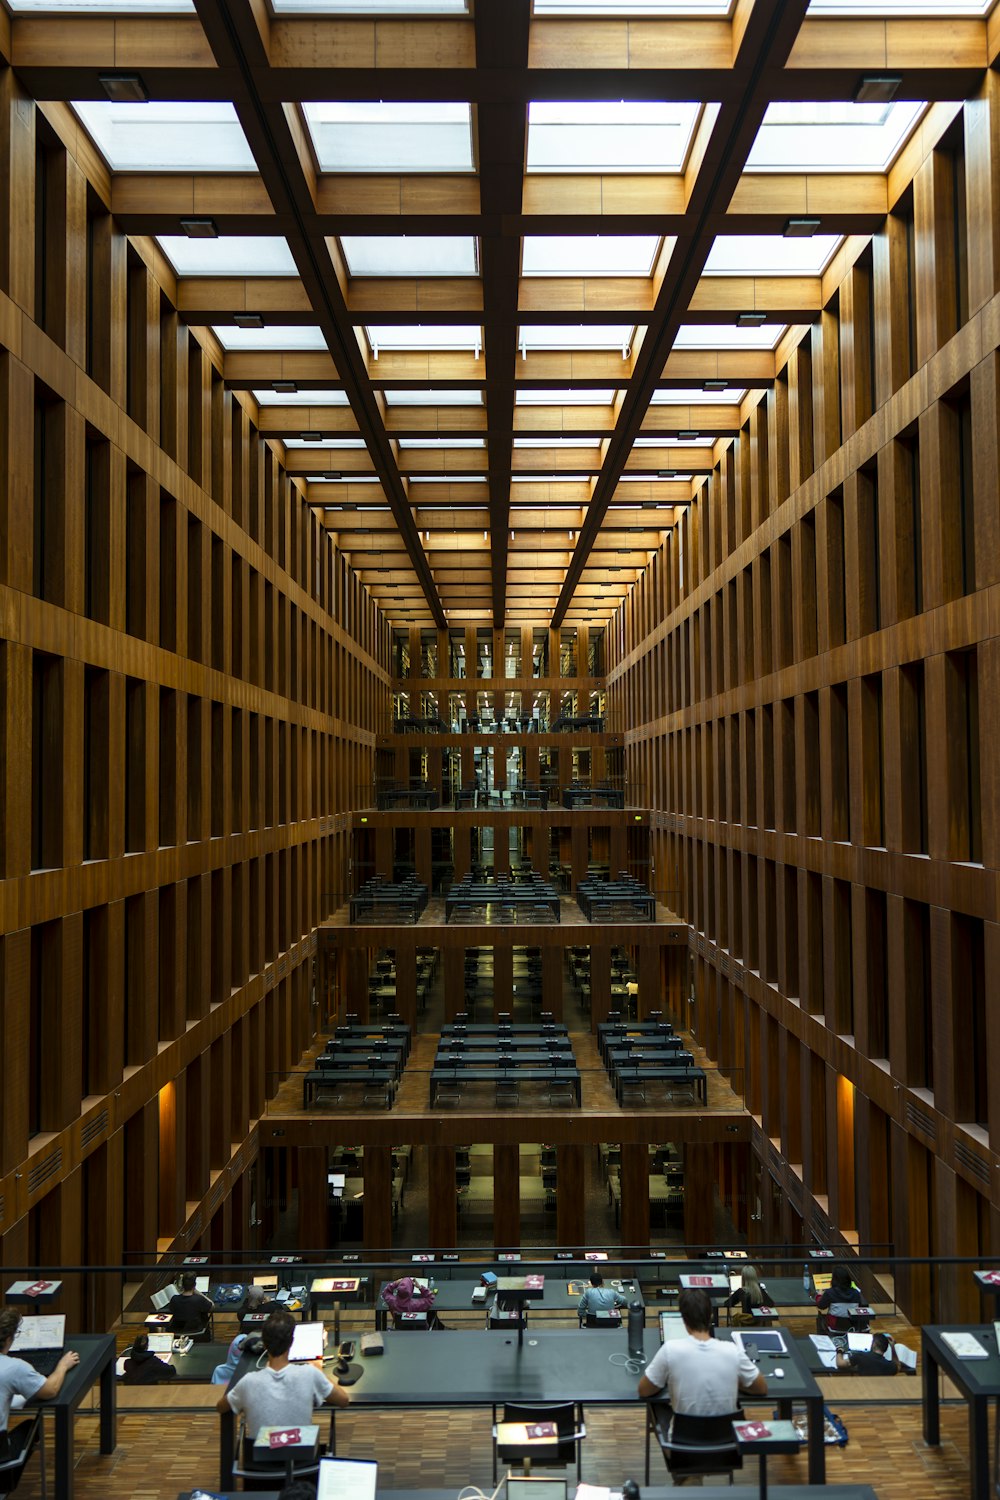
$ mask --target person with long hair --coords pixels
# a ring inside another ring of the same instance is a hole
[[[756,1267],[746,1262],[742,1268],[741,1275],[741,1284],[729,1297],[727,1305],[732,1308],[736,1308],[746,1317],[752,1316],[752,1310],[765,1304],[766,1300],[765,1290]]]

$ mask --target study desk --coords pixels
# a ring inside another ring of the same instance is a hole
[[[470,1209],[474,1206],[480,1211],[493,1211],[495,1177],[487,1175],[473,1175],[468,1185],[457,1189],[459,1207]],[[543,1208],[548,1197],[554,1198],[554,1191],[545,1188],[543,1178],[538,1175],[520,1175],[519,1180],[519,1201],[522,1206],[529,1209]]]
[[[385,1109],[390,1109],[394,1100],[396,1080],[395,1070],[390,1067],[354,1067],[339,1065],[334,1068],[326,1068],[309,1071],[303,1077],[303,1107],[308,1108],[314,1103],[320,1088],[324,1086],[337,1087],[348,1085],[374,1086],[381,1092]]]
[[[488,1035],[494,1037],[507,1033],[516,1036],[553,1036],[568,1037],[568,1029],[565,1023],[558,1022],[546,1023],[506,1023],[459,1022],[453,1021],[444,1024],[441,1029],[440,1036]]]
[[[669,1084],[691,1084],[696,1098],[703,1104],[707,1104],[707,1075],[701,1067],[688,1065],[640,1064],[633,1063],[616,1067],[613,1082],[618,1105],[624,1108],[624,1093],[627,1086],[641,1086],[647,1083],[658,1082]]]
[[[990,1493],[989,1403],[1000,1396],[1000,1353],[993,1325],[934,1325],[922,1327],[923,1435],[927,1445],[936,1446],[940,1443],[939,1409],[939,1373],[944,1372],[961,1392],[969,1406],[969,1438],[970,1494],[973,1500],[986,1500]],[[942,1334],[948,1332],[970,1332],[988,1352],[986,1358],[972,1359],[958,1357],[944,1342]]]
[[[441,1046],[435,1056],[434,1066],[463,1069],[470,1067],[506,1067],[510,1069],[519,1069],[523,1066],[547,1067],[552,1066],[574,1066],[575,1059],[571,1049],[547,1049],[510,1051],[493,1046],[457,1051],[449,1046]]]
[[[50,1414],[54,1422],[55,1477],[54,1494],[61,1500],[72,1500],[74,1480],[75,1416],[84,1399],[98,1380],[100,1387],[99,1449],[102,1454],[114,1453],[116,1445],[116,1396],[115,1373],[116,1346],[114,1336],[81,1334],[67,1337],[64,1347],[80,1354],[80,1363],[66,1374],[59,1394],[51,1400],[26,1403],[26,1410],[39,1410],[46,1421]]]
[[[877,1500],[875,1489],[866,1484],[839,1484],[827,1486],[807,1485],[776,1486],[769,1484],[768,1493],[772,1500]],[[377,1500],[455,1500],[455,1487],[436,1490],[400,1490],[390,1489],[379,1483],[376,1490]],[[646,1500],[676,1500],[676,1489],[672,1487],[643,1486],[642,1493]],[[732,1487],[704,1486],[699,1492],[699,1500],[732,1500]],[[244,1491],[212,1490],[219,1500],[243,1500]],[[258,1491],[258,1500],[279,1500],[279,1491]],[[178,1495],[177,1500],[191,1500],[192,1491],[183,1491]],[[613,1481],[617,1487],[623,1481],[616,1475]],[[601,1474],[600,1480],[608,1476]]]
[[[668,1184],[661,1174],[650,1174],[647,1179],[648,1185],[647,1189],[650,1206],[657,1205],[662,1207],[665,1212],[671,1205],[683,1207],[684,1195],[683,1185]],[[615,1228],[619,1226],[621,1199],[620,1176],[611,1173],[608,1179],[608,1191],[609,1201],[614,1210]]]
[[[437,1289],[433,1310],[438,1314],[472,1313],[484,1319],[493,1302],[495,1291],[488,1288],[485,1300],[473,1302],[472,1293],[483,1286],[480,1279],[460,1279],[448,1280],[429,1275],[418,1279],[426,1280]],[[568,1287],[571,1281],[578,1281],[583,1285],[589,1285],[589,1268],[583,1275],[569,1276],[560,1267],[555,1270],[549,1265],[544,1272],[545,1282],[543,1299],[527,1300],[533,1319],[539,1315],[556,1315],[564,1317],[576,1313],[580,1292],[569,1293]],[[625,1281],[621,1289],[629,1302],[644,1301],[637,1283]],[[384,1329],[388,1325],[387,1311],[380,1295],[375,1305],[376,1328]],[[468,1331],[471,1325],[466,1322],[459,1326]],[[506,1273],[515,1268],[502,1267],[501,1272]],[[623,1317],[627,1316],[627,1309],[623,1309]]]
[[[554,1064],[547,1067],[489,1067],[483,1066],[434,1068],[430,1076],[429,1093],[430,1108],[434,1109],[441,1086],[478,1083],[509,1084],[533,1083],[567,1084],[572,1087],[577,1107],[582,1106],[582,1083],[578,1068]]]

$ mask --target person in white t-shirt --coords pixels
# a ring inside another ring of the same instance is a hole
[[[59,1394],[66,1376],[79,1362],[79,1354],[74,1351],[64,1353],[52,1373],[46,1377],[42,1376],[25,1360],[10,1356],[9,1352],[21,1322],[21,1315],[15,1308],[5,1307],[0,1310],[0,1457],[5,1460],[19,1456],[32,1429],[30,1424],[19,1424],[8,1434],[8,1421],[14,1396],[21,1397],[24,1401],[51,1399]]]
[[[722,1415],[736,1411],[739,1393],[757,1396],[767,1395],[767,1382],[757,1368],[736,1344],[712,1338],[712,1307],[708,1295],[700,1289],[685,1289],[680,1293],[678,1305],[688,1336],[665,1342],[648,1364],[638,1386],[638,1395],[643,1399],[654,1397],[666,1387],[673,1410],[678,1413],[698,1415]]]
[[[325,1404],[344,1408],[349,1402],[347,1391],[327,1378],[322,1369],[322,1361],[290,1363],[289,1355],[296,1324],[292,1315],[284,1310],[271,1313],[261,1328],[261,1337],[268,1355],[268,1364],[262,1368],[250,1371],[220,1397],[216,1408],[221,1412],[244,1413],[247,1439],[253,1440],[261,1426],[299,1427],[312,1425],[314,1408]]]

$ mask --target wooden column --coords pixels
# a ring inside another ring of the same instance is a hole
[[[591,1030],[596,1033],[597,1025],[605,1020],[611,1007],[611,952],[609,943],[591,943],[590,983],[591,987]]]
[[[392,1245],[392,1184],[391,1147],[366,1145],[363,1160],[364,1204],[364,1244],[366,1252],[379,1252],[389,1250]]]
[[[366,1022],[369,1018],[368,985],[368,949],[352,948],[347,952],[347,982],[345,999],[341,1013],[357,1014],[360,1022]]]
[[[296,1170],[298,1201],[298,1225],[296,1247],[306,1252],[323,1251],[329,1247],[328,1218],[328,1187],[327,1183],[328,1155],[326,1146],[318,1147],[298,1147],[296,1154]]]
[[[494,856],[494,873],[495,877],[502,874],[509,875],[510,871],[510,861],[507,822],[493,824]]]
[[[394,831],[392,827],[381,825],[376,827],[375,834],[375,873],[391,881],[393,872],[393,857]]]
[[[584,1246],[587,1242],[586,1221],[585,1174],[585,1147],[577,1143],[557,1145],[556,1241],[562,1247]]]
[[[494,1017],[500,1012],[513,1012],[513,996],[512,992],[513,976],[513,951],[511,946],[494,947],[493,953],[494,971]]]
[[[411,943],[397,943],[395,951],[396,981],[396,995],[395,1008],[404,1023],[414,1028],[416,1027],[416,955],[415,946]]]
[[[650,1218],[648,1181],[649,1171],[649,1158],[646,1143],[621,1145],[620,1181],[621,1185],[621,1242],[623,1249],[643,1250],[650,1245]]]
[[[588,825],[584,822],[576,822],[572,826],[571,839],[572,887],[574,893],[581,880],[586,879],[588,867]]]
[[[544,945],[541,949],[542,969],[542,1009],[551,1012],[554,1020],[558,1022],[563,1019],[564,950],[560,947]]]
[[[684,1149],[684,1234],[686,1246],[715,1244],[712,1146],[686,1142]]]
[[[430,827],[424,823],[418,822],[415,829],[415,861],[417,877],[427,886],[429,892],[432,888],[432,843]]]
[[[519,1144],[494,1144],[494,1214],[493,1241],[496,1246],[514,1249],[520,1245],[519,1151]]]
[[[446,1021],[450,1021],[465,1008],[465,992],[464,969],[465,948],[448,946],[443,948],[442,953],[444,988],[444,1013]]]
[[[639,943],[637,950],[637,978],[638,982],[637,1013],[640,1019],[646,1017],[650,1011],[665,1009],[661,993],[660,950],[659,946],[652,943]]]
[[[459,883],[464,876],[469,873],[471,862],[471,830],[468,825],[460,822],[454,826],[453,841],[454,883]]]
[[[453,1147],[446,1145],[429,1145],[427,1151],[429,1210],[428,1230],[430,1246],[436,1249],[449,1249],[457,1246],[457,1206],[455,1176],[455,1153]]]

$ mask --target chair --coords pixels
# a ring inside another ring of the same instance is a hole
[[[515,1079],[505,1080],[496,1081],[495,1090],[495,1098],[496,1106],[517,1105],[519,1101],[519,1092],[518,1085]]]
[[[733,1472],[742,1467],[742,1459],[732,1425],[743,1417],[741,1411],[709,1416],[675,1413],[667,1399],[654,1399],[647,1403],[645,1482],[649,1483],[650,1433],[655,1435],[668,1469],[675,1481],[698,1476],[727,1474],[731,1485]]]
[[[268,1464],[256,1464],[253,1459],[254,1440],[246,1434],[244,1419],[241,1415],[237,1440],[236,1451],[239,1456],[233,1465],[232,1475],[243,1480],[243,1490],[261,1490],[274,1492],[276,1488],[295,1479],[314,1478],[319,1474],[319,1459],[327,1448],[320,1442],[318,1455],[297,1460],[290,1454],[283,1454],[280,1461]],[[319,1412],[314,1414],[314,1423],[319,1421]],[[331,1438],[330,1451],[332,1451],[332,1421],[331,1417]]]
[[[505,1462],[523,1462],[527,1471],[529,1466],[550,1467],[564,1467],[573,1462],[575,1455],[578,1483],[581,1478],[581,1464],[580,1445],[586,1434],[581,1404],[574,1402],[524,1405],[505,1403],[502,1410],[502,1422],[530,1423],[555,1422],[558,1440],[555,1452],[545,1457],[532,1457],[527,1450],[516,1451],[509,1447],[502,1448],[497,1439],[497,1408],[493,1408],[493,1476],[496,1483],[498,1456]]]
[[[619,1309],[609,1310],[608,1311],[587,1313],[583,1321],[582,1326],[588,1329],[620,1329],[622,1325],[622,1318]]]
[[[41,1496],[46,1500],[47,1490],[44,1445],[44,1430],[41,1412],[35,1412],[33,1416],[0,1435],[0,1494],[10,1493],[19,1483],[27,1463],[36,1445],[39,1449],[41,1480]]]

